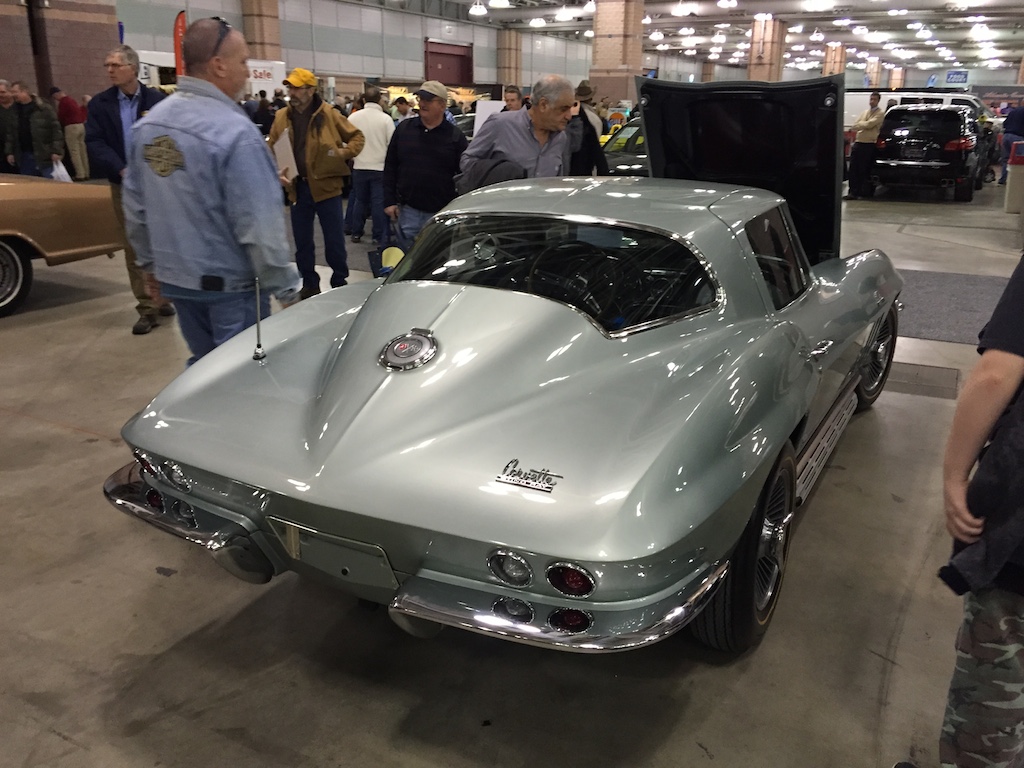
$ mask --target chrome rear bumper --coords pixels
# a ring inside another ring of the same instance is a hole
[[[207,549],[218,563],[234,576],[251,583],[267,583],[278,570],[253,537],[258,531],[246,529],[242,524],[226,520],[194,507],[182,500],[165,495],[163,506],[156,506],[147,499],[147,488],[142,478],[138,462],[131,462],[113,473],[105,482],[103,488],[105,496],[117,509],[163,530]]]
[[[695,617],[713,595],[727,573],[729,565],[727,561],[708,566],[686,581],[686,585],[675,592],[654,602],[630,601],[628,605],[612,604],[591,604],[584,600],[558,603],[542,603],[525,594],[509,593],[506,597],[528,603],[533,618],[528,621],[513,620],[494,611],[500,596],[468,586],[454,584],[441,574],[421,574],[405,580],[389,607],[390,616],[400,626],[414,635],[421,635],[428,625],[447,625],[512,641],[581,653],[598,653],[630,650],[662,640],[681,629]],[[553,628],[546,619],[554,612],[566,608],[584,611],[593,619],[588,630],[575,634]]]

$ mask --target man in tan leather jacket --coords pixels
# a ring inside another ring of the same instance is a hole
[[[314,217],[318,217],[324,237],[326,261],[332,270],[331,287],[345,285],[348,277],[342,198],[343,180],[350,172],[348,161],[360,153],[364,145],[364,136],[339,112],[323,101],[316,91],[317,79],[311,71],[296,67],[283,83],[288,87],[290,99],[288,107],[277,111],[268,137],[272,148],[287,129],[297,167],[286,174],[293,179],[288,191],[291,208],[291,220],[296,249],[296,264],[303,278],[302,299],[320,293],[319,277],[315,270],[315,250],[313,234]]]

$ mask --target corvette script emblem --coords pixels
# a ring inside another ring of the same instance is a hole
[[[393,339],[385,346],[379,358],[380,364],[392,370],[401,371],[408,370],[420,367],[430,361],[436,354],[438,346],[430,330],[414,328],[408,333]]]
[[[498,482],[520,486],[544,492],[551,493],[557,484],[557,480],[563,479],[563,476],[553,473],[547,469],[521,469],[519,459],[513,459],[506,464],[505,469],[494,479]]]

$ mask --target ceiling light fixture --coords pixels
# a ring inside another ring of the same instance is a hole
[[[529,26],[536,28],[544,27],[546,25],[546,21],[541,17],[534,17],[529,22]]]
[[[858,25],[853,28],[852,33],[858,35],[865,35],[870,31],[867,27],[862,25]]]
[[[727,39],[725,34],[718,32],[711,39],[713,43],[720,44],[725,43]]]
[[[774,18],[771,13],[757,13],[754,17],[756,21],[765,22],[770,21]]]
[[[648,13],[642,20],[643,25],[644,24],[652,24],[652,19],[651,17]]]
[[[819,42],[825,40],[825,35],[818,28],[814,28],[816,29],[809,35],[809,39],[813,42]]]
[[[724,9],[734,8],[737,7],[737,0],[717,0],[717,6]]]
[[[589,0],[585,4],[582,9],[584,13],[592,13],[596,12],[596,4],[595,0]]]
[[[563,5],[555,14],[555,21],[562,22],[567,22],[572,21],[575,17],[575,13],[567,7]]]
[[[589,29],[584,32],[584,37],[589,38],[593,38],[595,33],[593,29]]]
[[[505,9],[513,7],[509,0],[488,0],[488,6],[493,9]]]
[[[683,36],[691,36],[695,34],[696,30],[693,28],[688,27],[680,28],[678,33]]]
[[[476,0],[469,9],[468,13],[473,16],[482,16],[488,13],[487,9],[480,0]]]
[[[801,34],[804,28],[802,24],[800,25],[796,25],[788,28],[787,31],[794,34]]]
[[[839,19],[834,19],[832,23],[836,26],[849,26],[852,24],[852,20],[848,18],[843,18]]]
[[[659,30],[654,30],[649,36],[649,40],[656,42],[660,41],[664,39],[664,34]]]

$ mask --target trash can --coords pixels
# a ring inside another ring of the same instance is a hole
[[[1024,141],[1019,141],[1012,144],[1007,166],[1007,180],[1005,191],[1004,211],[1008,213],[1021,213],[1024,208]]]

